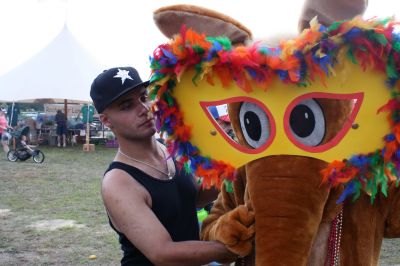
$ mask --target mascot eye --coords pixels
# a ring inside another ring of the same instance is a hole
[[[325,134],[325,120],[324,113],[319,104],[313,99],[307,99],[297,104],[291,111],[289,119],[290,129],[295,139],[301,143],[307,146],[316,146],[320,144],[324,138]]]
[[[254,148],[258,148],[266,143],[269,138],[271,134],[271,125],[268,117],[264,110],[254,103],[248,102],[243,102],[240,108],[239,115],[240,125],[245,139],[250,146]]]
[[[297,146],[305,151],[314,152],[323,152],[337,145],[345,135],[351,127],[360,108],[363,98],[363,93],[339,94],[316,92],[305,94],[295,99],[291,102],[286,110],[284,120],[284,125],[285,131],[289,139]]]
[[[266,106],[261,102],[253,98],[240,96],[214,101],[204,102],[200,102],[201,107],[217,131],[210,131],[210,134],[214,136],[220,135],[234,148],[241,152],[249,154],[257,154],[265,150],[272,142],[276,133],[276,129],[274,119]]]

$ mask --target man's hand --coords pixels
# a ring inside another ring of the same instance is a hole
[[[254,221],[254,213],[248,209],[245,205],[240,205],[232,210],[228,212],[219,218],[212,232],[209,233],[214,234],[212,238],[226,245],[227,248],[234,253],[242,257],[247,255],[251,252],[252,248],[252,244],[254,237],[255,232]]]

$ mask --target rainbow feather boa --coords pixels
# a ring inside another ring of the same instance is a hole
[[[150,92],[151,99],[155,100],[153,108],[157,116],[157,127],[161,134],[166,135],[169,152],[176,157],[180,167],[184,167],[188,172],[198,176],[203,186],[208,187],[212,185],[219,186],[225,181],[229,188],[235,176],[235,168],[225,162],[202,156],[198,148],[190,143],[190,127],[184,124],[184,114],[179,110],[179,106],[171,93],[182,75],[188,69],[195,69],[195,74],[191,80],[195,83],[205,77],[211,85],[216,75],[225,87],[234,82],[247,93],[252,91],[251,80],[257,83],[260,87],[267,88],[273,77],[277,75],[282,82],[306,86],[318,78],[324,83],[338,59],[339,50],[345,48],[348,59],[364,68],[369,67],[385,73],[387,86],[391,94],[391,100],[378,111],[387,111],[391,130],[383,139],[385,144],[383,148],[369,154],[358,154],[342,161],[335,161],[322,171],[323,182],[327,182],[332,186],[344,185],[345,189],[339,200],[341,202],[351,195],[355,201],[362,191],[370,194],[372,203],[379,191],[386,195],[389,181],[399,182],[400,160],[400,82],[400,36],[394,29],[399,24],[391,19],[374,19],[365,21],[358,17],[352,20],[337,22],[327,28],[315,22],[296,39],[282,42],[278,47],[270,48],[258,43],[248,46],[233,47],[228,39],[223,37],[212,38],[182,27],[181,32],[170,43],[161,45],[155,50],[151,62],[152,74],[151,81],[153,85]]]

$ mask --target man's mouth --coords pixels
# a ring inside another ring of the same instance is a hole
[[[139,127],[145,126],[154,120],[153,118],[149,118],[151,119],[146,119],[144,122],[139,125]]]

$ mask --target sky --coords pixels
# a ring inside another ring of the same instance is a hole
[[[136,67],[143,79],[148,78],[150,73],[149,66],[149,57],[157,46],[168,41],[166,37],[161,34],[152,19],[152,12],[158,8],[174,4],[185,4],[200,5],[226,14],[239,21],[252,31],[253,35],[256,39],[267,39],[277,35],[295,36],[297,29],[297,21],[301,11],[303,1],[299,0],[260,1],[256,0],[237,1],[233,0],[188,0],[182,1],[168,0],[16,0],[0,0],[0,76],[26,61],[48,45],[58,35],[65,23],[72,33],[83,47],[91,54],[104,69],[116,66],[132,65]],[[400,15],[400,0],[369,0],[369,5],[364,17],[369,18],[373,16],[384,17],[396,15],[397,19]]]

